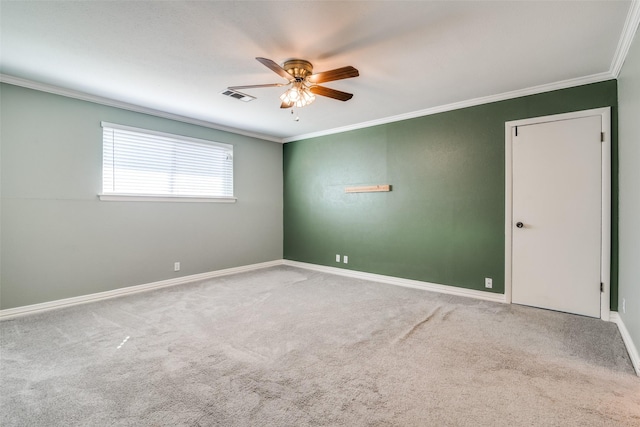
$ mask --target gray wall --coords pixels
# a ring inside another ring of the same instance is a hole
[[[636,35],[619,77],[619,223],[619,298],[618,311],[630,334],[637,349],[640,350],[640,119],[640,37]],[[626,300],[626,313],[623,313],[623,299]]]
[[[1,130],[1,238],[0,308],[4,309],[82,295],[204,272],[280,259],[283,253],[282,145],[275,143],[4,84],[0,86]],[[101,202],[96,198],[101,189],[102,136],[101,121],[105,121],[227,143],[234,145],[235,193],[238,200],[235,204],[207,203]],[[181,261],[182,271],[173,273],[173,261]]]

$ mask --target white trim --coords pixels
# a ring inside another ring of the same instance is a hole
[[[547,84],[516,90],[434,107],[404,114],[398,115],[327,130],[283,138],[281,142],[285,143],[355,130],[439,113],[531,95],[579,86],[618,78],[632,42],[640,24],[640,0],[632,0],[620,38],[609,71]]]
[[[15,77],[0,73],[0,82],[68,97],[146,114],[232,133],[280,143],[285,143],[334,134],[421,117],[474,106],[557,90],[610,80],[616,78],[609,72],[603,72],[597,74],[516,90],[499,94],[491,95],[429,108],[407,113],[341,127],[283,138],[245,131],[238,129],[215,124],[211,122],[178,115],[107,98]]]
[[[8,309],[0,310],[0,320],[12,318],[28,314],[32,314],[59,308],[103,300],[162,288],[172,286],[191,283],[197,281],[205,280],[217,277],[251,271],[281,265],[284,263],[281,259],[272,261],[214,271],[175,278],[139,285],[131,286],[113,290],[53,301]]]
[[[135,194],[137,195],[121,194],[99,194],[98,196],[101,201],[114,201],[137,202],[167,202],[210,203],[236,203],[237,198],[233,197],[200,197],[178,196],[167,197],[165,196],[143,195]]]
[[[113,99],[64,88],[58,86],[41,83],[0,73],[0,82],[53,94],[121,109],[150,115],[176,121],[200,126],[226,132],[274,142],[283,143],[282,138],[251,132],[236,128],[221,125],[208,121],[184,116],[155,109],[141,106]]]
[[[358,271],[307,263],[289,260],[284,260],[283,264],[289,266],[343,276],[353,278],[383,283],[392,285],[412,288],[441,293],[460,296],[501,303],[505,302],[504,295],[500,294],[457,287],[414,280],[401,278]]]
[[[510,304],[512,301],[512,223],[512,206],[513,202],[512,197],[512,141],[514,129],[505,122],[505,213],[505,252],[504,256],[505,264],[504,289],[505,301]]]
[[[634,0],[630,7],[614,57],[610,69],[612,76],[617,79],[620,73],[635,35],[640,24],[640,0]]]
[[[280,259],[272,261],[208,272],[159,281],[146,284],[136,285],[113,290],[25,306],[8,309],[0,310],[0,321],[30,314],[92,302],[178,285],[234,274],[283,265],[359,279],[447,294],[460,296],[501,303],[505,302],[504,295],[500,294],[425,282],[382,275],[300,262]]]
[[[547,122],[573,119],[592,116],[601,116],[602,124],[601,124],[605,137],[601,147],[602,188],[601,241],[601,280],[603,287],[600,304],[601,310],[600,318],[608,322],[610,314],[611,224],[611,107],[600,108],[554,115],[505,122],[505,301],[510,304],[512,300],[512,221],[512,178],[512,150],[514,127]]]
[[[0,73],[0,82],[96,103],[151,115],[232,133],[280,143],[286,143],[306,139],[324,136],[431,115],[444,112],[510,99],[579,86],[618,78],[640,22],[640,0],[633,0],[630,7],[609,71],[571,79],[531,87],[448,104],[346,126],[283,138],[259,133],[250,132],[239,129],[216,124],[209,121],[191,118],[95,95],[20,78]]]
[[[611,72],[604,72],[587,76],[516,90],[499,94],[491,95],[434,107],[398,115],[336,128],[306,134],[283,138],[282,142],[285,143],[355,130],[385,124],[456,110],[511,99],[558,90],[615,79]]]
[[[611,120],[611,107],[605,109],[601,109],[601,128],[604,132],[604,141],[602,141],[601,158],[601,183],[602,187],[601,200],[601,281],[603,284],[603,291],[601,294],[601,319],[608,322],[610,316],[611,296],[611,225],[612,193],[611,195],[612,166],[611,149],[612,145],[611,136],[612,131]]]
[[[179,285],[192,283],[198,281],[234,274],[283,265],[359,279],[447,294],[501,303],[507,302],[504,295],[419,281],[319,265],[280,259],[271,261],[192,275],[97,293],[25,306],[8,309],[0,310],[0,321],[7,320],[24,315],[35,314],[51,310],[87,303],[93,302]],[[624,323],[617,312],[611,312],[608,320],[617,325],[636,373],[640,377],[640,355]]]
[[[637,375],[640,376],[640,354],[631,337],[622,319],[617,312],[611,312],[609,321],[613,322],[617,325],[633,366]]]

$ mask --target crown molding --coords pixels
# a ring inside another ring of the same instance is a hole
[[[200,126],[221,131],[274,142],[283,143],[282,138],[256,133],[246,131],[241,129],[220,125],[205,120],[197,119],[125,102],[105,97],[94,95],[79,91],[68,89],[53,85],[42,83],[5,74],[0,74],[0,82],[62,96],[126,110],[150,115],[176,121]]]
[[[385,124],[416,118],[459,109],[470,107],[547,92],[599,82],[616,78],[609,72],[605,72],[587,76],[517,90],[494,95],[476,98],[398,115],[327,130],[300,135],[283,139],[284,144],[285,143],[350,131]]]
[[[611,66],[609,71],[582,77],[491,95],[424,109],[402,114],[331,129],[283,138],[257,133],[250,132],[240,129],[221,125],[211,122],[179,115],[99,96],[20,78],[0,73],[0,82],[68,97],[155,116],[254,138],[280,143],[285,143],[346,132],[435,114],[470,107],[511,99],[589,84],[618,78],[632,42],[640,23],[640,0],[632,0],[631,4]]]
[[[631,45],[640,23],[640,0],[633,0],[629,10],[613,60],[610,69],[611,73],[614,78],[618,78]]]
[[[622,32],[609,71],[582,77],[517,90],[433,107],[416,111],[331,129],[283,138],[270,135],[251,132],[236,128],[220,125],[209,121],[188,117],[91,94],[33,81],[0,73],[0,82],[81,100],[141,113],[245,136],[280,143],[285,143],[346,132],[359,129],[411,119],[464,108],[567,88],[614,79],[618,78],[627,55],[640,23],[640,0],[632,0]]]
[[[20,78],[0,73],[0,82],[81,100],[141,113],[227,132],[279,143],[286,143],[381,125],[435,114],[495,102],[562,89],[604,81],[616,78],[610,71],[601,73],[517,90],[448,104],[402,114],[331,129],[284,138],[280,138],[269,135],[254,133],[235,128],[219,125],[211,122],[179,115],[99,96]],[[635,0],[634,5],[640,4]]]

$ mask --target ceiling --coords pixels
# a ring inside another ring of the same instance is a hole
[[[434,111],[563,87],[615,78],[625,34],[633,33],[625,25],[635,8],[630,1],[599,1],[267,1],[106,1],[0,2],[0,71],[3,81],[96,99],[117,105],[282,142],[421,115]],[[280,64],[291,57],[312,61],[316,73],[352,64],[360,73],[360,77],[327,83],[323,85],[355,94],[347,103],[320,96],[312,105],[294,111],[280,109],[279,96],[286,88],[245,89],[258,99],[247,103],[220,94],[228,86],[287,82],[257,61],[255,57],[267,57]]]

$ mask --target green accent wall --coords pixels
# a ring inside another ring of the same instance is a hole
[[[514,120],[612,106],[613,197],[611,308],[617,310],[617,88],[615,79],[603,82],[471,107],[327,136],[292,142],[285,145],[283,154],[284,180],[284,255],[285,259],[485,291],[484,277],[493,277],[493,293],[504,293],[505,122]],[[392,184],[392,192],[344,194],[345,186]],[[335,254],[348,255],[349,264],[335,262]]]

